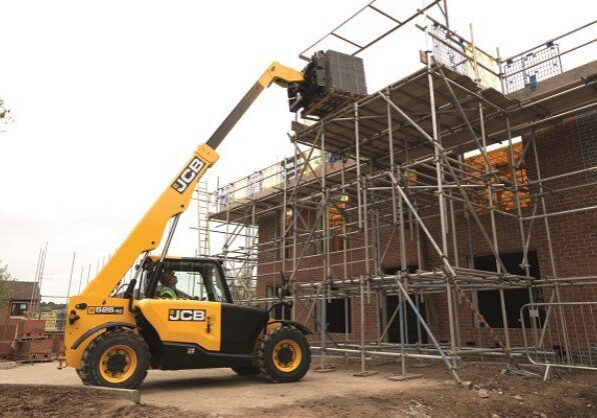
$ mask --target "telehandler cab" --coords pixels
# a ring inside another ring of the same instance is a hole
[[[199,146],[192,156],[98,274],[79,295],[74,296],[69,300],[65,336],[66,356],[60,359],[59,368],[74,367],[84,384],[125,388],[132,388],[141,384],[150,368],[166,370],[230,367],[240,375],[260,373],[272,382],[289,382],[301,379],[309,369],[311,359],[309,345],[305,336],[309,331],[304,325],[288,320],[270,319],[267,311],[253,307],[233,304],[221,263],[215,259],[167,257],[167,253],[180,214],[187,209],[198,181],[219,158],[215,150],[260,93],[273,83],[297,89],[304,81],[303,73],[273,62],[204,145]],[[158,298],[160,275],[166,271],[176,276],[182,295],[176,298]],[[138,264],[135,276],[123,291],[117,286],[140,257],[142,261]],[[161,256],[148,254],[158,247],[169,220],[171,224]]]

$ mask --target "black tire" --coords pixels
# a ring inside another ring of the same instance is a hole
[[[262,375],[272,382],[279,383],[293,382],[299,380],[306,374],[309,369],[311,361],[311,354],[308,342],[304,335],[297,329],[291,326],[281,326],[264,335],[259,344],[257,355],[257,360],[259,369]],[[282,370],[279,366],[284,364],[291,365],[294,361],[298,362],[289,370]],[[299,349],[301,353],[295,353],[294,349]],[[290,350],[289,345],[295,346]],[[300,354],[300,361],[296,356]],[[293,343],[284,345],[289,341]],[[281,358],[283,354],[286,358]],[[289,362],[284,363],[285,359]],[[277,362],[274,357],[278,358]]]
[[[144,339],[139,335],[130,330],[120,329],[113,329],[105,332],[92,341],[84,352],[81,364],[82,368],[77,371],[84,384],[89,385],[101,386],[119,388],[134,388],[140,385],[147,375],[150,361],[150,351]],[[100,364],[103,355],[111,348],[116,346],[125,346],[135,354],[136,358],[136,365],[134,369],[126,379],[119,382],[110,382],[103,377],[100,367],[111,367]]]
[[[240,376],[247,376],[260,374],[260,371],[258,367],[252,366],[244,366],[240,367],[233,367],[231,368],[234,372]]]
[[[89,376],[83,372],[84,371],[80,369],[76,369],[76,371],[81,380],[84,385],[92,385],[92,383],[90,380]]]

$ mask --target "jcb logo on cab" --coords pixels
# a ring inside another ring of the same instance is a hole
[[[205,321],[206,317],[206,311],[202,309],[170,309],[169,314],[168,321],[192,321],[201,322]]]

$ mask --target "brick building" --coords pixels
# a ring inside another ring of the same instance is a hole
[[[529,244],[528,261],[531,276],[537,279],[544,278],[590,277],[597,275],[597,211],[589,210],[572,215],[550,217],[550,227],[556,272],[553,272],[545,225],[541,219],[535,223]],[[597,166],[595,150],[597,146],[597,111],[566,119],[553,126],[536,131],[537,156],[542,177],[546,178]],[[259,241],[263,243],[257,255],[257,296],[274,296],[273,288],[278,287],[284,257],[287,267],[292,265],[292,254],[288,250],[291,245],[282,246],[281,232],[288,222],[279,208],[258,218]],[[550,181],[548,187],[556,189],[571,189],[567,192],[545,194],[545,203],[550,213],[597,205],[597,184],[594,179],[594,171],[585,171],[576,175]],[[459,266],[495,271],[496,265],[490,248],[477,231],[471,231],[470,248],[467,233],[472,226],[465,216],[457,216],[454,222]],[[526,275],[521,267],[523,252],[517,219],[498,216],[496,220],[498,249],[510,273]],[[406,265],[411,272],[442,267],[439,257],[424,239],[420,244],[420,262],[417,255],[417,244],[415,240],[406,240]],[[296,276],[298,281],[319,281],[323,275],[323,245],[320,238],[312,243]],[[444,296],[427,295],[425,316],[430,318],[430,325],[440,340],[448,341],[447,313]],[[381,267],[383,273],[392,274],[400,269],[400,243],[397,235],[390,239],[391,232],[381,231],[380,244],[387,252]],[[480,310],[500,335],[503,326],[495,291],[487,291],[481,294]],[[516,300],[508,300],[507,308],[510,328],[519,328],[519,310],[522,304],[529,302],[527,291],[518,289],[507,292]],[[349,264],[346,269],[347,277],[357,277],[365,272],[365,263],[353,261],[364,258],[364,250],[349,247],[360,238],[346,240]],[[561,287],[561,297],[565,300],[597,300],[597,287],[578,285]],[[476,345],[472,314],[462,302],[459,306],[462,344]],[[330,256],[334,277],[343,277],[343,250],[331,250]],[[331,302],[328,308],[337,310],[330,326],[334,329],[346,329],[343,308],[337,308],[338,302]],[[524,167],[530,179],[537,179],[537,169],[534,163],[534,150],[528,149],[526,158],[532,161]],[[358,333],[359,318],[351,311],[349,334]],[[534,214],[532,200],[527,196],[528,201],[522,209],[522,215],[528,217]],[[431,220],[427,225],[434,236],[438,236],[439,222]],[[486,229],[490,229],[490,215],[480,212],[479,217]],[[311,225],[315,212],[302,209],[302,216]],[[368,318],[376,318],[376,304],[368,304]],[[521,337],[514,332],[510,335],[514,345],[522,345]],[[517,148],[519,156],[529,140],[525,135]],[[377,335],[378,330],[368,326],[367,336],[370,340]],[[548,300],[541,291],[536,297],[536,301]],[[395,305],[394,297],[388,296],[387,304]],[[372,257],[369,264],[372,272],[375,263]],[[392,331],[390,340],[396,340],[397,334]],[[297,253],[301,253],[304,247],[298,244]],[[489,153],[504,152],[505,147]],[[454,238],[450,238],[452,254]],[[489,337],[485,335],[483,340],[486,345]]]
[[[40,303],[38,286],[35,282],[15,281],[10,281],[7,286],[8,292],[8,297],[6,305],[0,308],[0,324],[4,325],[29,316],[32,310],[32,306],[39,304]]]
[[[538,70],[525,87],[512,89],[513,78],[506,71],[522,55],[502,62],[501,88],[484,84],[447,63],[423,59],[426,67],[376,92],[308,123],[292,122],[296,155],[279,164],[278,182],[265,187],[250,180],[243,182],[244,194],[229,187],[218,190],[218,205],[209,221],[229,225],[222,253],[239,300],[271,306],[284,279],[288,279],[294,302],[293,309],[278,307],[274,314],[291,316],[316,330],[312,345],[338,353],[396,355],[402,335],[409,356],[446,354],[451,359],[480,355],[523,356],[533,346],[552,360],[565,356],[571,364],[593,359],[597,351],[597,335],[591,317],[597,318],[597,306],[569,302],[597,302],[597,96],[595,88],[597,61],[542,78]],[[307,146],[318,150],[317,157],[311,158]]]
[[[45,319],[41,319],[35,314],[40,302],[40,296],[38,282],[10,281],[8,285],[8,303],[0,309],[0,359],[5,359],[23,361],[46,361],[53,360],[59,352],[63,351],[63,332],[47,332]]]

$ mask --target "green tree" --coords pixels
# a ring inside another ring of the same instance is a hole
[[[2,266],[2,260],[0,260],[0,307],[4,306],[8,300],[8,282],[13,279],[8,270],[8,265]]]

